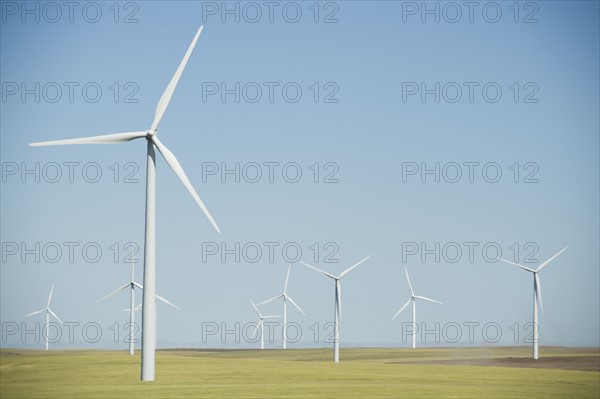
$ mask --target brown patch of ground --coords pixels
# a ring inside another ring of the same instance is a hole
[[[600,372],[600,356],[561,356],[559,357],[542,357],[537,360],[530,358],[498,358],[476,359],[436,360],[428,361],[400,362],[403,364],[423,364],[446,365],[481,366],[506,367],[529,368],[550,368],[567,370],[588,371],[593,371]]]

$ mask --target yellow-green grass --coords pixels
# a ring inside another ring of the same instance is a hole
[[[600,398],[600,372],[569,370],[557,368],[506,367],[442,364],[453,360],[525,358],[529,357],[529,348],[497,348],[432,348],[428,349],[346,348],[341,349],[341,363],[334,365],[330,349],[204,351],[198,350],[162,350],[157,352],[156,382],[139,382],[140,361],[139,352],[133,358],[124,351],[51,350],[47,351],[0,349],[0,398],[178,398],[182,397],[257,398],[369,398],[373,397],[412,398]],[[541,355],[550,358],[594,357],[600,361],[598,348],[555,348],[545,347],[540,349]]]

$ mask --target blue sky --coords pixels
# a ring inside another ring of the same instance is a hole
[[[370,259],[342,280],[343,298],[342,344],[402,345],[402,323],[411,319],[408,311],[392,322],[391,317],[410,296],[403,271],[406,265],[417,292],[445,304],[418,303],[418,323],[463,326],[463,338],[456,343],[428,341],[420,345],[468,345],[465,323],[477,322],[475,343],[489,344],[481,333],[485,323],[497,323],[501,330],[500,344],[513,344],[516,322],[521,344],[532,312],[532,276],[494,260],[497,247],[504,256],[533,267],[568,245],[568,249],[540,274],[544,306],[540,330],[541,344],[599,345],[599,50],[598,2],[520,2],[518,18],[512,2],[478,3],[470,23],[466,7],[456,23],[449,22],[455,10],[440,2],[440,23],[420,9],[421,2],[321,2],[316,24],[314,2],[277,2],[271,23],[263,4],[259,21],[246,3],[227,3],[240,10],[239,21],[221,9],[221,2],[120,2],[118,17],[110,3],[80,3],[69,22],[68,10],[39,5],[39,23],[16,2],[2,2],[1,34],[2,265],[0,270],[2,346],[22,345],[19,335],[6,335],[7,324],[32,327],[37,320],[23,315],[43,307],[52,284],[56,287],[52,307],[63,320],[77,323],[75,341],[82,344],[81,326],[93,321],[102,327],[102,339],[94,347],[112,346],[113,324],[127,322],[125,293],[94,306],[94,301],[126,282],[130,273],[123,247],[130,241],[143,245],[145,143],[137,141],[122,145],[31,148],[29,142],[149,129],[157,102],[200,24],[206,25],[158,131],[162,142],[174,152],[223,231],[218,236],[162,158],[157,165],[157,244],[158,292],[182,308],[180,312],[159,306],[158,338],[166,345],[254,347],[255,343],[214,336],[202,343],[202,331],[209,323],[230,328],[257,320],[248,299],[259,301],[280,293],[293,248],[301,248],[303,260],[336,274],[371,253]],[[302,339],[291,347],[321,345],[333,315],[333,287],[330,281],[299,264],[292,266],[289,293],[308,315],[289,310],[289,319],[300,324]],[[213,244],[232,249],[239,243],[241,261],[208,253]],[[240,164],[240,182],[233,175],[207,174],[212,166],[231,169]],[[414,242],[419,250],[439,247],[439,258],[406,253]],[[238,82],[240,99],[206,90],[224,87],[234,91]],[[421,168],[433,169],[439,164],[440,182],[432,174],[421,176]],[[439,82],[439,95],[420,96],[422,88],[435,89]],[[280,304],[264,307],[266,313],[280,313]],[[258,182],[251,183],[258,163],[262,174]],[[22,172],[39,164],[39,176]],[[402,175],[415,164],[420,170],[414,175]],[[274,167],[273,183],[268,180],[269,164]],[[468,181],[469,165],[474,165],[473,182]],[[72,263],[68,255],[68,245],[75,247]],[[269,244],[275,249],[273,260],[268,257]],[[23,255],[22,248],[34,248],[33,254]],[[457,164],[462,174],[453,184]],[[468,244],[476,250],[469,260]],[[70,347],[65,336],[58,345]],[[255,102],[257,86],[263,95]],[[135,277],[141,282],[141,263]],[[24,344],[36,347],[30,336]],[[303,174],[294,184],[296,170]]]

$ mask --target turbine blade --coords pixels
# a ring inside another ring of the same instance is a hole
[[[156,136],[152,136],[153,143],[154,143],[166,161],[187,189],[204,213],[218,233],[220,233],[220,229],[216,223],[212,216],[195,190],[178,161],[172,152],[165,146],[160,141]]]
[[[147,137],[147,132],[127,132],[125,133],[120,133],[80,138],[58,140],[30,143],[29,146],[48,146],[67,145],[90,144],[115,144],[130,141],[139,138]]]
[[[341,273],[338,278],[342,278],[345,275],[368,259],[372,255],[368,255],[368,256],[358,262],[352,266]]]
[[[168,106],[174,91],[191,54],[204,27],[200,26],[180,64],[170,82],[161,97],[158,103],[155,112],[155,116],[151,128],[152,132],[156,130]]]
[[[342,317],[342,305],[341,286],[340,281],[336,279],[336,283],[337,291],[336,289],[337,297],[337,303],[339,318],[341,321]]]
[[[444,304],[443,303],[436,300],[431,299],[426,297],[420,296],[413,296],[416,298],[431,302],[440,304]]]
[[[260,316],[258,317],[262,317],[262,315],[259,310],[257,306],[253,301],[254,300],[250,300],[250,302],[251,302],[254,309],[257,313]]]
[[[260,306],[267,303],[272,302],[284,296],[281,294],[276,296],[261,302],[256,305],[259,306]]]
[[[306,263],[302,261],[298,262],[310,268],[327,276],[333,279],[337,279],[335,276],[329,273],[317,268]]]
[[[48,308],[49,309],[47,309],[49,313],[53,315],[61,324],[62,326],[63,322],[61,320],[52,310]]]
[[[134,281],[130,282],[136,287],[140,289],[141,290],[143,290],[143,286],[140,284]]]
[[[535,289],[535,293],[537,297],[540,308],[542,313],[543,313],[543,308],[541,292],[541,285],[539,277],[537,273],[534,274]]]
[[[408,283],[411,293],[412,296],[414,296],[414,293],[412,285],[410,281],[410,280],[406,266],[405,267],[405,272]]]
[[[257,335],[259,330],[260,324],[260,319],[259,322],[256,323],[256,325],[254,333],[251,338],[255,338]]]
[[[137,305],[134,309],[134,311],[138,311],[142,310],[142,307],[143,303],[141,303]]]
[[[180,308],[164,298],[159,295],[156,295],[156,299],[157,299],[164,303],[169,305],[178,310],[180,310]]]
[[[514,266],[518,267],[522,269],[530,272],[534,272],[534,270],[525,266],[507,260],[502,258],[498,258],[499,260]]]
[[[291,264],[289,264],[289,265],[285,281],[284,289],[284,293],[287,292],[287,289],[289,278],[290,273],[291,269]]]
[[[42,309],[38,311],[33,312],[26,315],[24,316],[27,317],[37,314],[41,313],[47,310],[47,308],[43,308],[45,309]]]
[[[393,316],[392,320],[396,318],[410,303],[412,299],[412,298],[408,300],[397,313]]]
[[[541,264],[540,265],[536,270],[536,272],[538,272],[546,266],[553,260],[568,248],[568,246],[564,248],[556,254]]]
[[[270,318],[280,318],[283,316],[275,315],[266,315],[268,316],[263,316],[263,319]]]
[[[103,297],[95,302],[95,304],[96,304],[119,292],[124,289],[128,288],[130,285],[130,283],[127,283],[123,285],[119,287],[119,288],[108,294]]]
[[[135,263],[132,257],[131,266],[130,268],[131,274],[131,276],[130,279],[132,283],[134,280],[135,275],[134,271]],[[131,256],[133,257],[134,255],[134,253],[133,252]]]
[[[291,297],[287,296],[285,297],[289,300],[290,300],[291,303],[304,315],[306,315],[304,311],[299,307]]]
[[[47,304],[47,308],[49,308],[51,300],[53,294],[54,286],[52,286],[49,296]]]

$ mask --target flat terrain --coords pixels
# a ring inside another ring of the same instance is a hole
[[[341,350],[341,363],[333,364],[331,349],[261,350],[161,350],[157,352],[157,373],[155,383],[143,383],[139,381],[140,362],[139,351],[133,358],[124,351],[56,350],[46,351],[6,349],[0,350],[0,398],[168,398],[191,397],[248,398],[370,398],[374,397],[397,398],[600,398],[600,360],[598,348],[572,348],[542,347],[538,362],[529,359],[530,349],[522,347],[496,347],[492,348],[433,348],[427,349],[383,348],[350,348]]]

